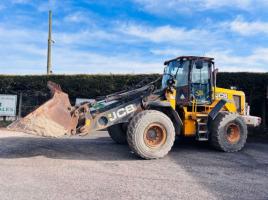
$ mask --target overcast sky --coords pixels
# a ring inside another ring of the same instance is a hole
[[[245,71],[264,72],[268,71],[268,0],[262,0],[121,0],[53,0],[49,2],[45,0],[0,0],[0,74],[46,74],[47,30],[48,8],[53,9],[53,39],[55,43],[53,47],[53,73],[58,74],[121,73],[162,73],[164,60],[183,55],[194,55],[215,57],[217,67],[222,71]]]

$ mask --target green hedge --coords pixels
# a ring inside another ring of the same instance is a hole
[[[139,83],[143,80],[147,80],[143,84],[153,81],[161,75],[156,74],[148,75],[109,75],[64,75],[42,76],[12,76],[0,75],[0,94],[17,94],[22,93],[23,97],[23,108],[22,113],[24,115],[32,110],[37,106],[41,104],[51,97],[46,86],[48,79],[61,85],[62,89],[69,94],[72,103],[74,103],[76,97],[85,98],[94,98],[126,89]],[[246,93],[246,97],[251,106],[252,114],[259,116],[263,116],[265,107],[266,88],[268,84],[268,73],[219,73],[218,76],[217,85],[221,87],[230,88],[230,86],[235,86]]]

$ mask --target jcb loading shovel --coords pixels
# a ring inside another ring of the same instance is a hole
[[[216,87],[216,72],[213,58],[190,56],[182,56],[164,62],[166,66],[162,77],[162,85],[161,89],[156,90],[156,84],[157,80],[146,85],[139,83],[140,87],[115,93],[90,102],[81,104],[77,106],[71,106],[67,95],[61,91],[60,87],[55,84],[50,82],[48,85],[53,95],[52,99],[24,118],[12,124],[9,128],[37,135],[57,137],[63,135],[85,135],[93,131],[98,130],[107,129],[110,136],[116,142],[122,144],[127,142],[131,150],[137,155],[146,159],[151,159],[160,158],[166,155],[173,146],[176,134],[187,137],[195,136],[197,141],[209,141],[216,149],[227,152],[235,152],[240,150],[244,147],[247,137],[247,126],[259,126],[262,120],[258,117],[249,115],[249,109],[247,109],[244,92]]]
[[[65,135],[70,135],[76,128],[78,121],[78,117],[72,111],[72,107],[69,100],[68,95],[61,90],[60,86],[52,82],[48,82],[48,87],[51,91],[52,97],[51,99],[39,107],[34,111],[23,118],[15,122],[8,126],[8,129],[25,132],[36,135],[43,136],[57,137]]]

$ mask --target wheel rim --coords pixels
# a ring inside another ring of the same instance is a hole
[[[157,148],[162,146],[166,141],[167,137],[167,133],[165,127],[163,125],[156,123],[152,123],[154,124],[150,124],[146,129],[144,133],[144,141],[147,146],[151,148]]]
[[[227,139],[229,142],[233,144],[238,142],[240,138],[240,127],[236,124],[233,123],[231,124],[227,127]]]

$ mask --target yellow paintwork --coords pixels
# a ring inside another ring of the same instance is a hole
[[[85,124],[86,126],[90,126],[91,124],[91,120],[90,119],[86,119],[86,123]]]
[[[240,96],[241,100],[241,112],[238,114],[244,115],[245,113],[245,109],[246,105],[245,100],[245,96],[244,92],[240,91],[216,87],[214,88],[213,89],[213,94],[212,96],[214,100],[213,101],[210,105],[196,105],[194,101],[193,103],[193,107],[190,109],[186,106],[183,107],[183,127],[182,134],[185,136],[195,136],[196,132],[196,120],[202,115],[208,115],[209,113],[222,98],[226,99],[228,101],[225,105],[222,110],[225,110],[231,112],[237,112],[237,110],[233,97],[234,95],[239,96]],[[176,110],[176,91],[174,88],[171,94],[169,91],[166,95],[167,101],[169,101],[173,109]],[[203,112],[197,112],[197,107],[202,107]]]
[[[245,93],[242,91],[233,90],[229,89],[220,88],[216,87],[215,90],[215,94],[216,100],[219,100],[223,98],[223,97],[219,97],[222,96],[219,94],[223,94],[227,95],[227,98],[224,98],[228,100],[225,106],[225,110],[229,111],[230,112],[236,112],[237,110],[236,106],[235,105],[233,97],[234,95],[242,97],[241,98],[241,112],[238,114],[244,115],[245,113],[245,109],[246,105],[245,100]]]
[[[171,106],[175,111],[176,109],[176,90],[174,89],[173,88],[171,92],[167,92],[166,95],[167,101],[169,101],[171,105]]]
[[[184,136],[192,136],[196,134],[196,121],[191,119],[186,119],[188,120],[183,120],[183,126]]]

